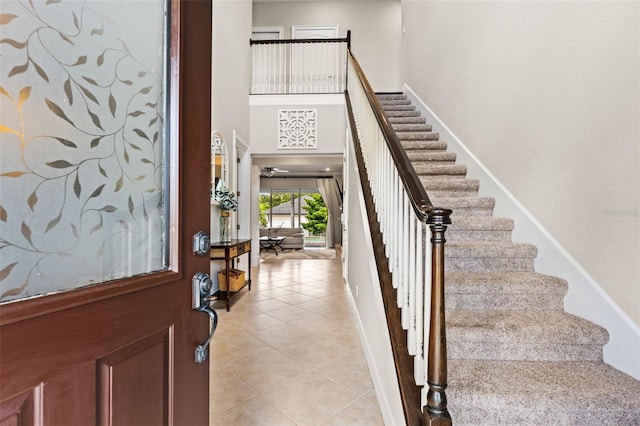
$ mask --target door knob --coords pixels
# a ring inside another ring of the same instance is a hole
[[[209,335],[206,341],[196,347],[194,355],[196,363],[202,363],[207,360],[208,352],[208,346],[215,332],[217,327],[218,317],[216,312],[210,306],[204,306],[197,310],[201,312],[207,313],[209,315],[211,322],[211,326]]]

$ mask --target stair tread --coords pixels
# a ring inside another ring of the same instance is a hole
[[[407,96],[402,93],[376,93],[376,97],[381,100],[406,100]]]
[[[431,132],[433,126],[422,123],[392,123],[392,128],[397,132],[406,132],[410,131],[423,132]]]
[[[640,424],[640,382],[621,372],[601,362],[496,361],[492,360],[450,360],[447,392],[449,409],[454,419],[459,414],[457,424]]]
[[[421,140],[439,140],[439,133],[431,132],[409,131],[396,131],[396,134],[399,140],[403,141],[410,140],[408,141]]]
[[[465,196],[467,197],[432,197],[432,203],[438,207],[453,208],[451,209],[470,207],[479,207],[477,206],[494,209],[495,203],[495,199],[491,197]]]
[[[566,280],[556,277],[533,272],[448,272],[445,277],[447,288],[447,293],[470,293],[485,292],[519,294],[542,294],[557,293],[563,295],[567,292],[567,284]]]
[[[421,113],[418,111],[389,111],[385,114],[389,117],[420,117]]]
[[[390,111],[413,111],[416,109],[415,106],[409,104],[389,103],[384,103],[382,104],[381,104],[385,112]]]
[[[565,280],[555,277],[534,272],[447,272],[445,276],[445,286],[446,308],[452,310],[466,309],[475,310],[483,309],[494,310],[523,310],[534,311],[563,310],[563,298],[568,289],[568,284]]]
[[[383,107],[387,105],[410,105],[411,101],[407,99],[379,99],[379,101]]]
[[[474,179],[451,179],[439,178],[435,176],[426,176],[422,175],[424,176],[419,176],[421,182],[425,187],[427,189],[464,189],[477,190],[479,187],[479,181]]]
[[[531,341],[538,345],[551,344],[561,346],[566,343],[601,346],[607,343],[608,339],[607,331],[591,322],[563,311],[533,311],[515,310],[511,311],[499,310],[464,310],[460,309],[447,311],[447,336],[448,342],[465,341],[493,343]]]
[[[456,158],[456,154],[454,153],[438,151],[437,152],[429,151],[424,152],[422,151],[417,152],[415,151],[406,151],[408,157],[411,161],[415,168],[415,164],[423,164],[431,162],[455,162]]]
[[[447,142],[443,141],[435,140],[408,140],[406,141],[401,141],[403,148],[408,152],[412,150],[438,150],[443,151],[447,149]]]
[[[458,231],[459,230],[506,230],[510,231],[514,229],[514,223],[513,219],[496,217],[490,216],[492,217],[475,218],[465,217],[456,217],[452,218],[452,223],[449,229]]]
[[[394,117],[387,115],[389,121],[392,125],[395,124],[422,124],[426,123],[426,118],[418,115],[417,116],[409,117],[404,117],[400,116],[398,117]]]
[[[445,175],[458,175],[465,176],[467,172],[467,168],[463,165],[449,164],[435,164],[429,163],[423,164],[417,163],[419,164],[414,164],[414,169],[417,175],[428,175],[432,176]]]
[[[447,244],[447,253],[456,254],[464,254],[464,252],[476,252],[483,255],[478,257],[509,257],[519,253],[525,253],[534,256],[537,254],[537,249],[535,245],[517,242],[453,242]]]

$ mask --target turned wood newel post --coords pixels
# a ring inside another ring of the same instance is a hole
[[[427,395],[427,404],[424,411],[425,424],[433,426],[438,425],[451,425],[452,421],[447,408],[447,401],[445,390],[447,386],[447,363],[444,284],[445,280],[444,265],[445,232],[448,224],[452,224],[450,217],[452,211],[448,209],[434,208],[428,215],[427,223],[431,228],[432,258],[431,307],[430,316],[429,345],[427,380],[429,388]]]

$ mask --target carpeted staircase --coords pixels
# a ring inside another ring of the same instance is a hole
[[[602,362],[602,346],[609,340],[606,330],[563,311],[563,299],[568,284],[562,279],[536,273],[533,268],[538,249],[530,244],[512,242],[511,235],[514,225],[511,219],[493,217],[494,199],[478,197],[479,181],[466,178],[466,166],[455,164],[455,154],[446,152],[447,146],[404,95],[380,94],[378,98],[434,205],[453,209],[452,222],[446,233],[446,265],[447,344],[449,361],[448,406],[454,425],[640,425],[640,382]]]

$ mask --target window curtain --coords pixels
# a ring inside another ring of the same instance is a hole
[[[342,228],[341,223],[342,201],[342,193],[337,181],[334,179],[317,179],[317,183],[318,189],[323,198],[328,210],[328,219],[326,235],[326,241],[327,247],[333,247],[337,244],[342,244]]]

